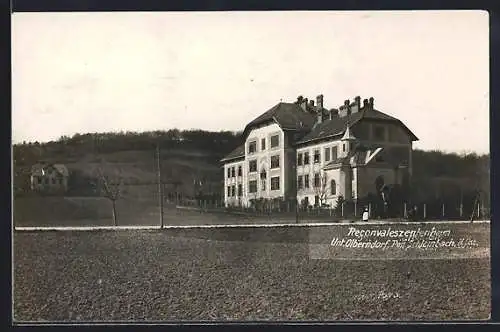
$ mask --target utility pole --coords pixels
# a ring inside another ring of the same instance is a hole
[[[473,205],[472,210],[470,221],[471,222],[473,222],[474,219],[474,215],[476,212],[475,210],[477,206],[477,218],[479,220],[481,216],[481,202],[482,194],[480,190],[478,189],[476,193],[476,194]]]
[[[157,158],[157,167],[158,187],[159,204],[160,210],[160,226],[162,230],[164,226],[163,213],[163,191],[161,177],[161,168],[160,153],[160,149],[159,144],[158,142],[156,150]]]

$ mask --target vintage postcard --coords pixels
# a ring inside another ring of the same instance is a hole
[[[490,248],[489,66],[489,17],[486,11],[251,11],[247,12],[109,12],[13,13],[12,20],[13,269],[13,323],[130,323],[153,322],[428,321],[489,320],[491,307]]]

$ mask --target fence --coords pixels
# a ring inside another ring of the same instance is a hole
[[[162,207],[156,185],[127,185],[122,196],[116,202],[117,225],[162,225],[179,225],[253,223],[274,223],[334,222],[344,220],[360,220],[364,209],[368,207],[371,219],[376,219],[443,220],[490,219],[489,203],[482,200],[477,204],[468,200],[462,203],[444,202],[438,200],[394,206],[387,212],[379,202],[353,201],[345,201],[333,208],[309,207],[296,206],[295,201],[279,201],[257,204],[252,207],[225,206],[223,201],[215,197],[204,199],[172,193],[164,193]],[[103,197],[68,196],[64,197],[41,197],[34,195],[14,199],[14,221],[16,226],[34,226],[49,225],[58,226],[113,225],[111,200]]]
[[[344,219],[361,219],[364,210],[368,208],[369,214],[371,219],[391,219],[430,220],[471,220],[490,219],[490,209],[482,200],[476,203],[460,204],[455,204],[445,203],[438,201],[433,201],[415,204],[403,203],[399,206],[392,206],[388,212],[383,203],[371,202],[367,203],[363,202],[345,201],[335,208],[313,207],[297,207],[292,203],[284,201],[280,204],[274,206],[270,204],[259,206],[248,207],[238,206],[228,206],[226,207],[222,201],[193,200],[181,200],[176,204],[180,207],[188,207],[199,210],[200,213],[205,213],[224,212],[230,214],[260,217],[264,216],[271,219],[286,219],[298,221],[304,220],[317,219],[337,220]]]

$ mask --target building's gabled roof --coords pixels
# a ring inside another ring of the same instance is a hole
[[[382,154],[385,161],[381,163],[376,163],[379,165],[386,165],[383,167],[406,167],[407,165],[401,162],[395,158],[392,158],[390,154],[385,153],[386,150],[383,147],[375,145],[370,147],[370,148],[358,145],[355,150],[350,152],[347,156],[343,157],[337,159],[332,161],[325,165],[324,170],[339,168],[345,166],[351,166],[356,167],[369,165],[374,163],[376,157]]]
[[[339,136],[343,134],[346,128],[348,121],[350,127],[361,119],[362,115],[361,112],[357,112],[349,116],[335,118],[330,120],[326,120],[316,125],[311,132],[310,132],[297,143],[299,144],[317,140],[323,138],[334,136]]]
[[[419,139],[398,119],[374,109],[372,110],[361,110],[350,115],[336,118],[330,120],[326,120],[316,126],[305,136],[296,144],[301,144],[329,137],[340,136],[344,134],[347,124],[350,128],[363,119],[372,119],[396,122],[402,126],[408,133],[414,141]]]
[[[351,132],[350,127],[347,123],[346,128],[346,129],[344,133],[342,138],[340,139],[343,141],[347,141],[356,140],[356,138]]]
[[[332,161],[325,165],[323,169],[325,170],[342,167],[342,166],[346,166],[350,164],[350,158],[352,157],[353,153],[349,155],[344,157],[337,158],[337,159]]]
[[[343,157],[337,159],[332,161],[325,165],[324,169],[329,169],[336,168],[349,165],[354,166],[362,166],[368,164],[372,160],[371,156],[377,155],[380,151],[378,147],[373,147],[369,148],[359,145],[353,150],[354,151],[349,152],[347,156]]]
[[[221,162],[227,161],[244,157],[245,155],[245,144],[242,144],[232,151],[222,159],[221,158]]]
[[[244,138],[252,128],[256,126],[270,121],[274,121],[284,130],[310,131],[316,119],[315,115],[308,111],[303,110],[298,104],[281,102],[276,105],[246,125],[243,134]]]
[[[62,164],[52,164],[38,163],[34,165],[33,165],[31,169],[31,174],[34,176],[41,176],[45,174],[41,171],[45,171],[49,168],[53,167],[60,175],[65,177],[69,176],[69,172],[66,166]]]

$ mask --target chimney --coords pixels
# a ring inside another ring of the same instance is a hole
[[[363,108],[366,109],[370,106],[367,105],[369,105],[368,103],[368,99],[364,99],[363,102]]]
[[[359,106],[357,107],[361,107],[360,98],[361,100],[360,96],[356,96],[354,99],[356,104]]]
[[[346,116],[347,115],[351,115],[350,103],[349,99],[348,99],[344,101],[344,106]]]
[[[314,107],[314,100],[310,100],[309,103],[310,106],[313,107]]]
[[[322,123],[323,117],[323,113],[321,109],[318,109],[317,114],[317,122],[318,124]]]
[[[374,108],[374,98],[372,97],[369,98],[370,109],[373,110]]]
[[[329,111],[330,115],[330,119],[333,119],[331,120],[338,118],[339,116],[339,111],[336,109],[332,109]]]
[[[308,102],[307,98],[302,98],[300,99],[301,101],[300,105],[303,110],[306,111],[307,111],[307,102]]]
[[[355,113],[359,111],[361,107],[360,102],[360,98],[361,97],[357,96],[354,98],[354,102],[351,105],[351,109],[352,113]]]
[[[316,97],[316,103],[318,108],[321,109],[323,108],[323,95],[321,94]]]

